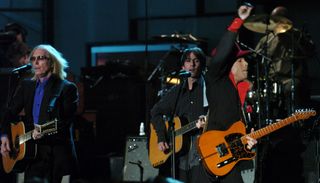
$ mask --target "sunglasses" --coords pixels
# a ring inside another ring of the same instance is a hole
[[[47,60],[50,58],[44,55],[41,56],[35,56],[37,57],[34,56],[30,57],[30,61],[32,62],[36,61]]]

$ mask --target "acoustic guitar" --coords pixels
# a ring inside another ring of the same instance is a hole
[[[164,152],[159,150],[158,147],[158,138],[155,130],[151,122],[150,124],[150,130],[151,128],[149,143],[149,159],[153,167],[157,167],[162,164],[165,163],[172,153],[172,150],[168,149],[170,150]],[[197,128],[196,124],[199,120],[196,120],[187,124],[183,126],[181,126],[181,120],[178,116],[174,118],[175,140],[175,153],[176,153],[180,152],[183,146],[183,134],[184,134],[196,128]],[[166,126],[167,131],[169,127],[169,125],[168,120],[165,124]],[[206,118],[208,117],[204,117],[205,122],[207,121]]]
[[[237,163],[242,160],[249,160],[254,158],[255,153],[251,151],[246,148],[247,141],[246,137],[248,136],[254,139],[258,139],[268,134],[277,130],[294,122],[300,120],[307,119],[312,116],[316,116],[316,111],[312,110],[308,110],[304,111],[300,111],[295,113],[291,116],[253,132],[249,134],[245,134],[246,129],[242,121],[235,122],[227,131],[210,130],[200,135],[198,139],[198,150],[202,161],[208,171],[217,176],[223,176],[230,172]]]
[[[32,134],[33,130],[26,132],[25,130],[25,126],[23,122],[19,122],[16,124],[11,124],[11,140],[9,136],[11,152],[10,150],[9,155],[10,156],[2,156],[3,166],[5,172],[10,173],[14,168],[18,172],[23,170],[28,160],[34,159],[36,155],[36,145],[32,143],[27,143],[31,138],[32,140]],[[51,135],[57,133],[57,119],[53,120],[41,125],[36,125],[36,128],[38,128],[41,135]]]

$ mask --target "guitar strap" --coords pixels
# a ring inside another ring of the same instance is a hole
[[[243,122],[244,122],[246,129],[248,128],[248,121],[245,114],[244,107],[243,106],[239,107],[241,108],[241,117]]]
[[[206,87],[205,78],[204,80],[203,76],[201,76],[203,88],[203,103],[204,113],[206,113],[205,119],[206,121],[205,125],[203,126],[202,133],[206,132],[207,130],[209,115],[209,106],[206,94]]]
[[[58,86],[57,85],[56,90],[53,94],[53,96],[49,103],[47,112],[49,113],[53,113],[52,112],[56,103],[57,98],[60,96],[64,85],[64,81],[62,80],[60,80]]]
[[[208,102],[206,94],[206,84],[204,79],[202,78],[204,77],[201,77],[202,81],[203,89],[203,106],[204,108],[208,108]]]
[[[248,125],[248,121],[245,114],[244,107],[246,105],[242,105],[240,100],[240,96],[238,99],[239,99],[239,105],[238,103],[240,110],[240,115],[241,119],[240,119],[244,124],[246,128],[247,131]]]
[[[248,127],[248,120],[247,122],[245,114],[244,110],[243,110],[245,105],[242,105],[240,97],[240,94],[239,89],[237,84],[236,87],[235,86],[237,93],[238,102],[237,106],[238,105],[240,110],[239,112],[240,116],[240,120],[244,123],[246,128]]]

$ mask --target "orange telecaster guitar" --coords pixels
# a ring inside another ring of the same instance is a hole
[[[215,175],[219,176],[223,176],[230,172],[237,162],[241,160],[248,160],[253,159],[256,153],[247,150],[245,146],[247,142],[246,136],[258,139],[270,133],[275,131],[296,121],[309,118],[311,116],[315,116],[316,112],[313,110],[307,110],[309,111],[296,112],[291,116],[287,118],[258,130],[246,135],[245,133],[245,128],[244,124],[240,121],[233,124],[229,129],[225,131],[211,130],[204,133],[198,138],[198,149],[201,156],[201,159],[208,171]]]
[[[13,169],[17,170],[17,172],[22,171],[26,164],[24,160],[28,161],[34,158],[36,154],[36,149],[35,144],[26,142],[32,139],[32,134],[33,130],[26,132],[25,131],[25,126],[23,122],[20,122],[16,124],[11,124],[11,140],[9,137],[11,152],[10,150],[9,156],[2,156],[3,166],[4,170],[6,173],[10,173]],[[56,119],[41,125],[36,125],[35,129],[36,128],[39,128],[40,133],[43,135],[49,135],[57,133],[57,121]]]
[[[151,133],[150,131],[149,150],[149,159],[153,167],[156,167],[166,162],[166,161],[172,153],[172,151],[163,152],[158,149],[158,138],[152,123],[150,123]],[[175,153],[179,153],[183,146],[183,134],[184,134],[196,128],[196,124],[199,120],[196,120],[185,125],[181,127],[181,121],[179,117],[175,117],[174,119],[175,129]],[[168,122],[166,122],[166,126],[167,130],[169,126]],[[206,122],[206,117],[204,117],[204,118]]]

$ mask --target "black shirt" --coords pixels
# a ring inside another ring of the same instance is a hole
[[[188,123],[198,119],[200,115],[206,115],[206,109],[204,106],[204,80],[201,76],[193,85],[193,89],[189,91],[187,81],[183,81],[180,85],[173,86],[169,91],[159,102],[155,104],[151,111],[151,120],[157,134],[159,142],[166,142],[166,131],[165,124],[164,115],[168,117],[174,113],[174,107],[180,87],[181,91],[177,104],[175,116],[182,118],[180,119],[186,119]],[[190,136],[192,141],[189,153],[188,152],[189,156],[184,156],[179,158],[180,162],[179,167],[183,169],[188,169],[188,165],[190,167],[194,165],[199,164],[197,158],[197,152],[195,146],[197,136],[200,130],[197,129],[186,134]],[[185,125],[183,122],[187,122],[183,120],[182,121],[182,126]]]

